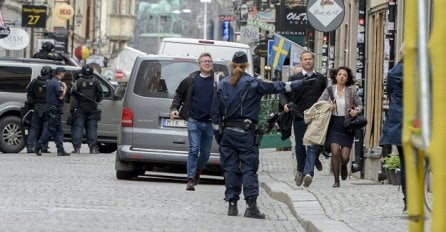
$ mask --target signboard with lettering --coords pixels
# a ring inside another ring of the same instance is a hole
[[[323,32],[328,32],[336,30],[341,24],[344,18],[345,13],[343,0],[309,0],[307,4],[307,11],[308,19],[311,25],[317,30]]]
[[[9,36],[5,38],[0,40],[0,47],[1,47],[7,50],[21,50],[25,48],[29,45],[30,40],[30,36],[29,35],[25,30],[18,28],[10,28],[10,32]]]
[[[243,43],[248,44],[259,40],[259,28],[247,26],[241,26],[240,29],[240,42]]]
[[[276,33],[283,35],[305,36],[307,31],[312,29],[307,19],[307,14],[305,6],[298,6],[290,8],[285,5],[276,6]]]
[[[255,18],[249,18],[247,21],[247,25],[260,28],[264,30],[274,32],[275,30],[275,26],[272,24],[270,24],[259,19]]]
[[[44,28],[46,27],[47,13],[47,6],[41,5],[23,5],[22,8],[22,27]]]
[[[2,39],[8,37],[10,33],[10,31],[9,27],[1,26],[0,24],[0,39]]]

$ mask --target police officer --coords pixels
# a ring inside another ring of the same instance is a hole
[[[58,156],[69,156],[70,153],[65,152],[63,145],[63,139],[64,135],[63,130],[61,115],[63,111],[64,99],[67,92],[67,86],[62,80],[65,74],[65,70],[62,66],[55,69],[55,75],[52,79],[48,81],[47,90],[47,99],[48,109],[45,114],[45,119],[42,134],[38,141],[36,145],[35,152],[37,156],[41,156],[42,152],[41,151],[43,144],[47,143],[51,136],[53,136],[56,144]]]
[[[245,217],[264,219],[265,215],[259,211],[256,201],[259,194],[259,189],[257,172],[259,163],[259,151],[258,146],[260,141],[257,137],[261,134],[256,130],[257,126],[261,100],[263,95],[283,92],[288,91],[295,91],[315,79],[298,80],[286,83],[279,81],[269,82],[256,78],[252,77],[245,71],[249,64],[246,53],[242,51],[236,51],[231,62],[232,70],[230,76],[219,81],[216,92],[214,96],[212,110],[212,120],[215,137],[220,146],[220,159],[222,168],[224,172],[226,190],[225,193],[225,200],[229,202],[228,215],[233,216],[238,215],[237,202],[243,186],[244,199],[247,201],[247,208],[244,214]]]
[[[63,57],[58,54],[54,52],[54,44],[48,41],[43,43],[41,48],[39,52],[35,53],[33,56],[33,58],[46,59],[51,60],[62,61],[64,60]]]
[[[84,126],[85,128],[91,155],[99,153],[96,143],[97,143],[97,123],[100,118],[100,111],[98,108],[98,104],[103,98],[102,90],[98,81],[95,79],[93,74],[94,70],[92,65],[87,64],[82,67],[81,74],[82,74],[76,81],[71,92],[72,96],[70,104],[72,107],[70,110],[73,120],[71,129],[72,135],[73,153],[79,154],[82,141]]]
[[[52,71],[51,67],[47,66],[43,66],[41,70],[41,75],[31,81],[28,85],[26,90],[27,92],[27,104],[29,105],[29,109],[33,110],[30,122],[28,135],[26,141],[27,153],[34,153],[35,142],[40,136],[42,132],[45,112],[47,111],[47,85],[49,80],[52,76]],[[41,145],[43,146],[42,151],[44,153],[48,153],[48,143]]]

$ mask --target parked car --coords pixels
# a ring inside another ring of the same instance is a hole
[[[118,146],[115,166],[117,179],[130,179],[149,171],[155,167],[176,166],[182,166],[186,164],[189,148],[187,128],[187,122],[182,119],[170,119],[169,114],[172,101],[179,83],[191,73],[199,69],[196,58],[156,56],[148,56],[138,57],[135,62],[127,86],[123,103],[121,123],[118,133]],[[208,165],[208,170],[219,170],[220,163],[217,145],[214,140]],[[228,62],[214,60],[214,66],[215,78],[228,75]]]
[[[37,59],[1,57],[0,60],[0,132],[1,136],[0,141],[0,152],[9,153],[16,153],[21,151],[25,146],[25,137],[21,121],[21,114],[20,109],[23,107],[26,100],[26,87],[30,81],[40,75],[40,71],[43,66],[48,65],[54,69],[62,65],[66,70],[64,81],[68,86],[72,85],[73,78],[79,74],[81,68],[76,66],[66,65],[57,61]],[[98,145],[100,153],[108,153],[116,151],[117,130],[120,120],[120,114],[122,107],[122,99],[115,94],[117,87],[112,84],[101,74],[95,73],[96,79],[100,82],[104,95],[104,100],[98,105],[102,112],[102,119],[98,123]],[[64,126],[64,141],[71,141],[71,134],[70,127],[66,124],[66,120],[69,114],[69,104],[65,104],[64,111],[62,118]]]

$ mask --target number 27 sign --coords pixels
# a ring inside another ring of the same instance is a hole
[[[44,28],[46,27],[47,11],[47,6],[26,5],[22,5],[22,27]]]

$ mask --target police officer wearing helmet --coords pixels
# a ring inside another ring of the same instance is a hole
[[[72,135],[73,153],[79,154],[82,141],[84,128],[85,128],[91,155],[99,153],[96,143],[97,143],[97,123],[100,119],[101,112],[98,108],[98,104],[103,98],[102,90],[98,81],[93,77],[94,70],[92,64],[87,64],[82,67],[81,74],[82,74],[76,81],[71,92],[72,96],[70,105],[74,108],[70,109],[72,116],[72,125],[71,129]]]
[[[212,120],[215,138],[220,147],[220,156],[221,166],[224,172],[226,190],[224,199],[229,202],[228,215],[233,216],[238,215],[237,201],[243,189],[243,191],[247,206],[244,216],[252,218],[264,219],[266,215],[259,211],[256,201],[259,194],[258,176],[257,174],[259,163],[259,151],[258,146],[261,139],[257,139],[260,133],[257,126],[261,100],[262,96],[266,94],[271,94],[298,90],[314,80],[310,79],[298,80],[290,82],[272,81],[265,81],[258,78],[254,78],[244,71],[248,68],[248,59],[246,53],[242,51],[236,51],[231,62],[232,72],[229,76],[219,81],[213,101],[212,110]]]
[[[65,152],[63,145],[63,140],[64,136],[61,115],[63,111],[64,99],[68,91],[67,86],[62,80],[63,80],[65,74],[65,70],[62,66],[55,69],[55,75],[52,79],[48,81],[47,90],[47,99],[48,109],[45,114],[45,120],[42,134],[36,144],[35,152],[37,156],[41,156],[42,152],[41,151],[43,144],[47,144],[51,136],[53,136],[56,144],[58,156],[69,156],[70,153]]]
[[[62,61],[64,60],[63,57],[58,54],[54,52],[54,44],[48,41],[43,43],[41,48],[39,52],[35,53],[33,56],[33,58],[46,59],[51,60]]]
[[[47,88],[48,82],[52,77],[52,70],[50,66],[43,66],[41,70],[41,75],[31,81],[28,85],[26,90],[27,92],[27,103],[32,111],[32,114],[29,127],[29,131],[26,140],[27,153],[34,153],[34,149],[36,140],[38,140],[42,132],[44,120],[45,113],[47,110]],[[43,144],[42,153],[48,153],[48,143]]]

